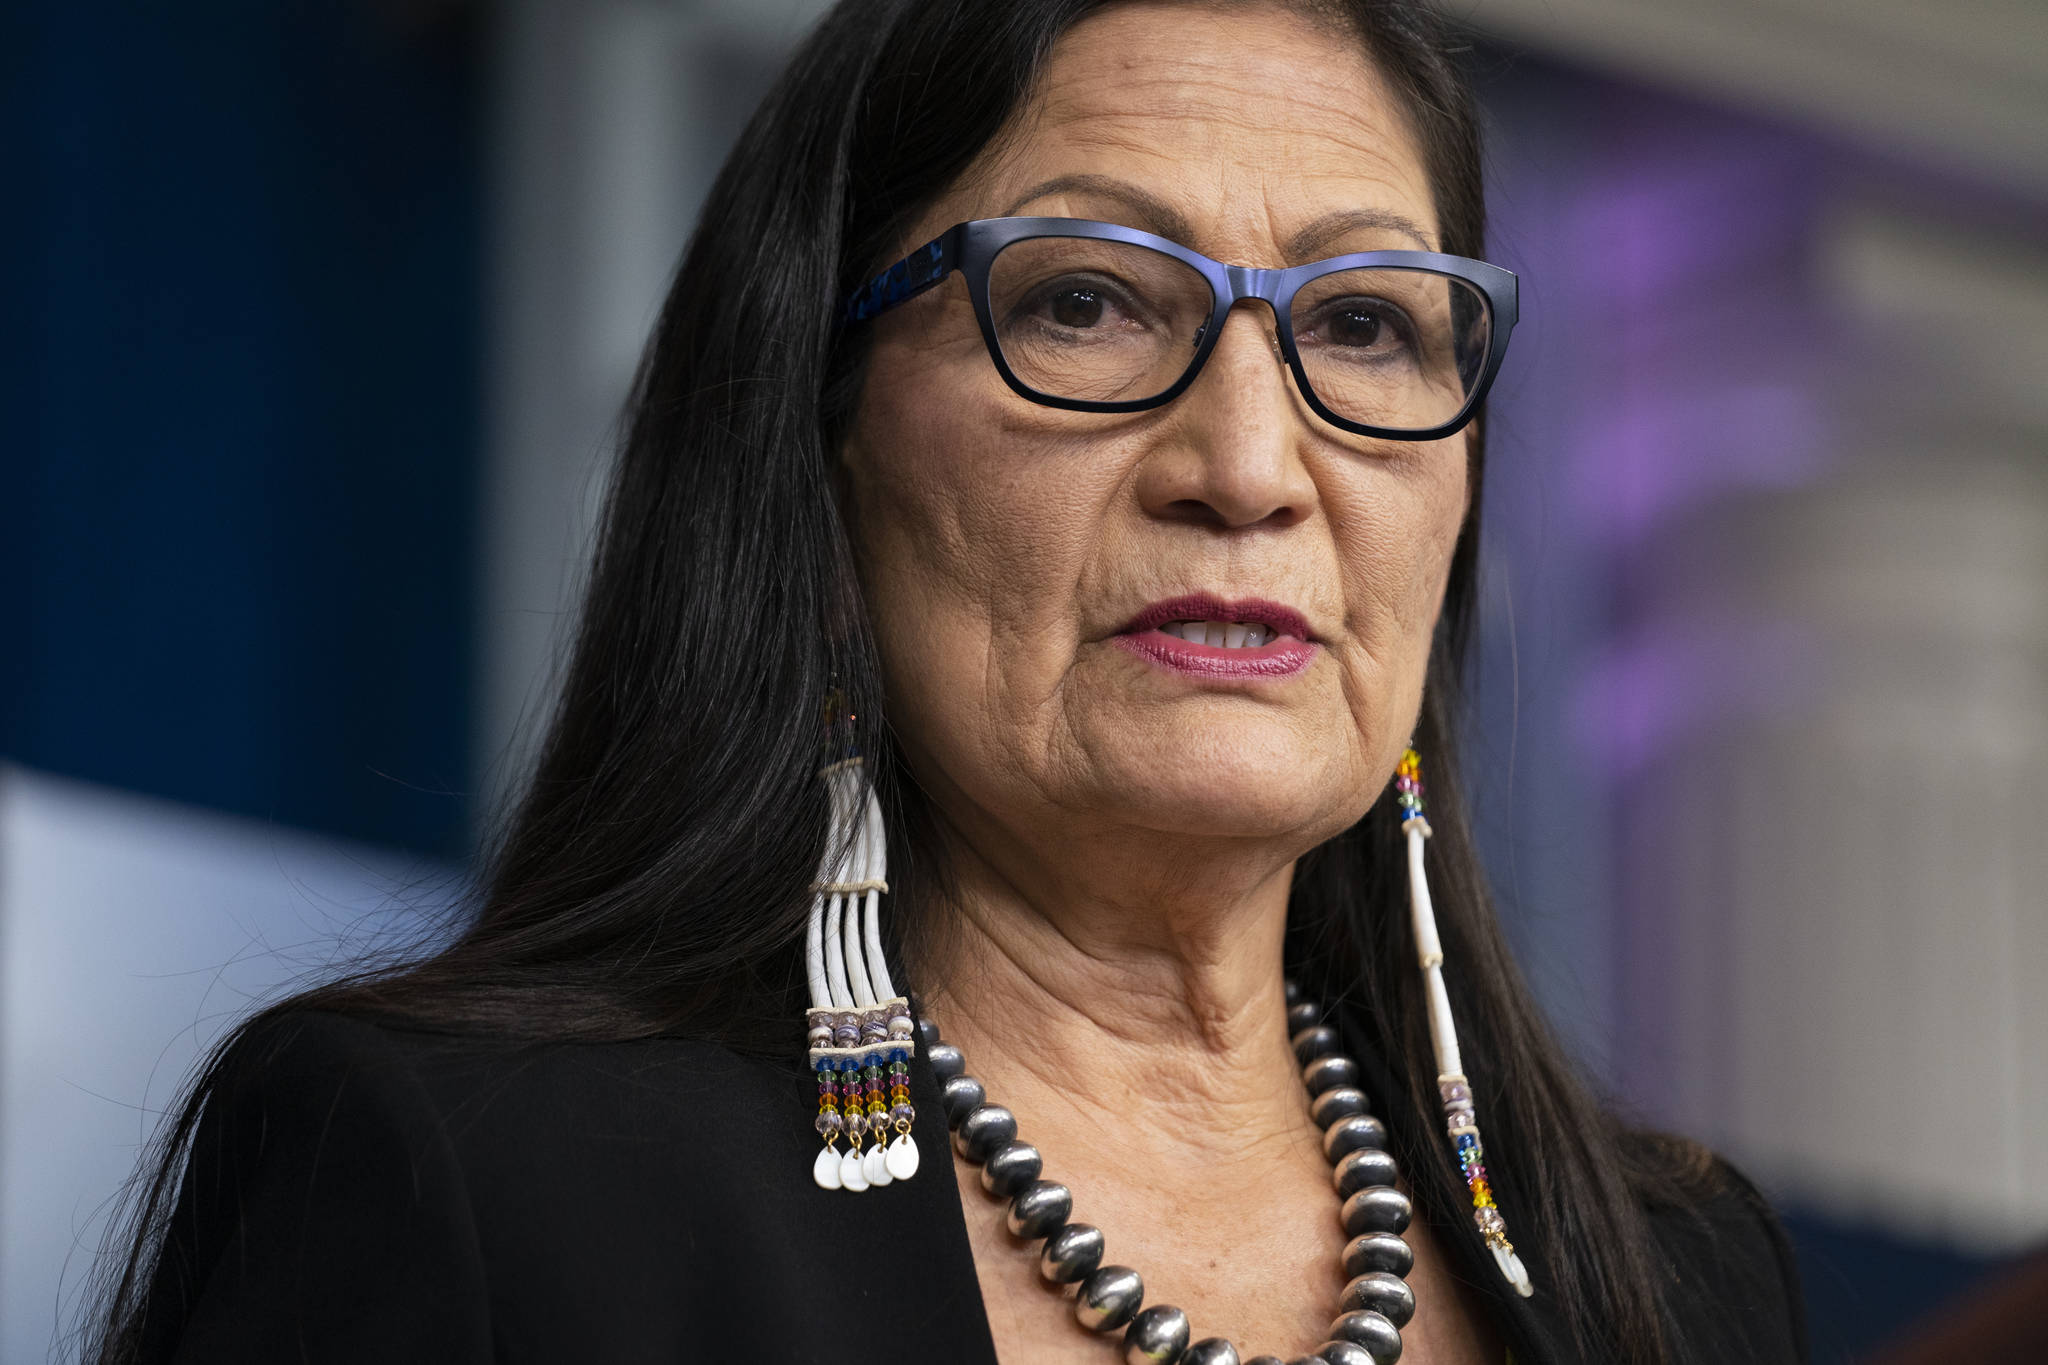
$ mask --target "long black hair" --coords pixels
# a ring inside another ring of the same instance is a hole
[[[992,143],[1028,95],[1055,39],[1106,0],[841,0],[804,43],[733,149],[712,189],[637,376],[573,652],[531,786],[487,858],[458,934],[429,954],[304,991],[248,1020],[214,1049],[132,1185],[129,1213],[112,1231],[83,1345],[92,1360],[129,1360],[183,1158],[228,1051],[247,1028],[279,1012],[317,1007],[462,1034],[587,1040],[685,1035],[794,1059],[790,1030],[805,1004],[797,945],[826,832],[817,765],[820,701],[835,687],[855,701],[856,726],[899,843],[891,946],[911,980],[941,916],[919,853],[930,818],[890,739],[880,673],[834,488],[837,444],[861,391],[861,331],[835,327],[835,303],[880,267],[916,217]],[[1669,1285],[1641,1211],[1646,1201],[1685,1202],[1690,1157],[1633,1140],[1583,1091],[1512,964],[1489,903],[1457,790],[1454,712],[1476,592],[1477,496],[1454,553],[1416,741],[1430,761],[1436,904],[1457,1015],[1487,1046],[1471,1067],[1491,1146],[1520,1179],[1514,1225],[1542,1249],[1545,1282],[1590,1356],[1648,1363],[1674,1359],[1662,1308]],[[1435,1112],[1434,1069],[1405,911],[1397,823],[1383,800],[1359,824],[1306,857],[1295,878],[1287,946],[1293,970],[1315,996],[1349,1001],[1424,1114]],[[1312,0],[1293,6],[1361,45],[1397,94],[1430,176],[1445,251],[1477,257],[1485,234],[1478,121],[1453,34],[1429,8],[1404,0]],[[1407,1168],[1424,1207],[1457,1208],[1461,1187],[1441,1142],[1410,1153]],[[1481,428],[1471,428],[1472,487],[1480,486]]]

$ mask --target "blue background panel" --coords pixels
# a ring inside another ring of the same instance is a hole
[[[10,63],[7,365],[4,675],[0,675],[0,751],[34,767],[356,838],[448,854],[465,846],[480,339],[479,47],[474,19],[461,7],[249,3],[77,4],[46,0],[14,10]]]

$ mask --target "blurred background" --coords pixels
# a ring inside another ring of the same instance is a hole
[[[2033,0],[1452,0],[1482,36],[1474,55],[1492,126],[1492,258],[1522,274],[1524,320],[1493,398],[1484,636],[1468,765],[1502,909],[1542,997],[1594,1076],[1635,1115],[1715,1143],[1781,1201],[1804,1266],[1818,1361],[1876,1361],[2014,1281],[2048,1230],[2048,584],[2048,9]],[[17,0],[0,20],[0,97],[7,156],[0,508],[0,1363],[43,1362],[61,1333],[114,1193],[194,1056],[242,1010],[456,895],[466,855],[523,769],[574,598],[618,404],[709,177],[816,4],[809,0],[187,0]]]

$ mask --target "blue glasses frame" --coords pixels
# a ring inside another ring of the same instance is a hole
[[[1174,400],[1194,382],[1217,343],[1230,311],[1241,301],[1257,299],[1272,308],[1283,358],[1308,406],[1327,423],[1347,432],[1396,440],[1423,441],[1451,436],[1469,422],[1497,373],[1518,315],[1518,282],[1513,273],[1484,261],[1421,250],[1389,250],[1349,254],[1286,268],[1256,268],[1220,263],[1165,237],[1113,223],[1073,218],[1016,217],[962,221],[883,271],[846,300],[840,321],[847,326],[871,319],[931,289],[957,268],[963,274],[990,358],[1009,387],[1030,401],[1057,408],[1093,412],[1133,412],[1161,406]],[[1174,384],[1152,397],[1124,402],[1065,398],[1033,389],[1015,374],[1002,353],[989,299],[989,273],[996,255],[1016,242],[1043,237],[1085,238],[1132,244],[1159,251],[1197,271],[1209,284],[1215,304],[1186,370]],[[1331,411],[1316,394],[1294,340],[1291,307],[1298,289],[1324,275],[1359,268],[1397,268],[1446,276],[1468,284],[1487,302],[1489,347],[1461,409],[1446,422],[1426,429],[1389,429],[1358,422]]]

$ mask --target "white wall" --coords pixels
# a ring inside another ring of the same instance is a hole
[[[47,1359],[97,1249],[107,1209],[196,1059],[233,1020],[286,985],[420,923],[413,907],[447,903],[454,889],[448,869],[242,819],[200,811],[0,765],[0,1365],[34,1365]]]

